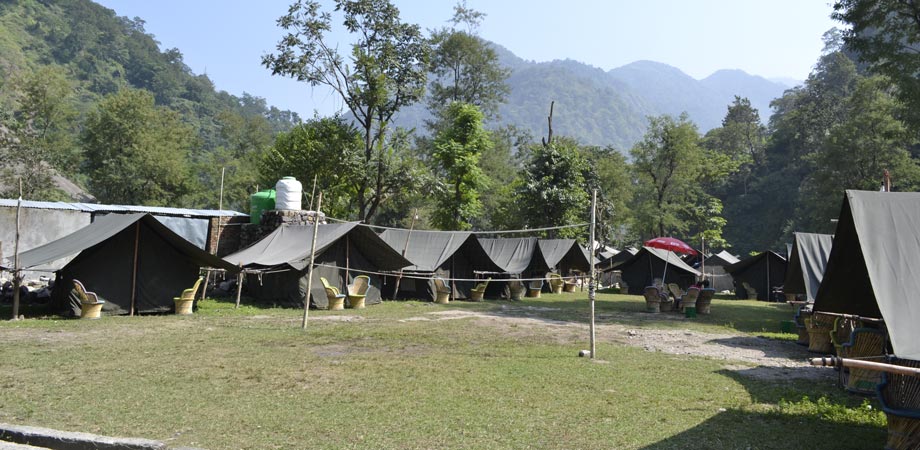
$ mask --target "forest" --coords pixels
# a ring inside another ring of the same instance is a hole
[[[390,0],[335,0],[338,21],[316,1],[298,0],[278,22],[284,33],[275,50],[260,61],[267,71],[302,81],[305,91],[316,85],[331,88],[346,107],[341,116],[305,118],[267,105],[266,100],[246,94],[239,97],[218,90],[206,75],[195,75],[183,62],[180,49],[161,49],[140,18],[128,19],[88,0],[19,0],[0,4],[0,195],[16,199],[21,178],[24,199],[74,201],[52,181],[57,174],[74,182],[101,203],[217,208],[222,168],[224,208],[247,212],[249,195],[285,176],[296,176],[310,192],[314,178],[328,216],[383,225],[450,230],[485,230],[539,228],[588,222],[592,192],[597,190],[599,241],[620,249],[652,237],[671,235],[698,246],[740,254],[784,248],[794,231],[833,233],[845,189],[879,190],[884,172],[890,174],[893,191],[916,191],[919,185],[920,26],[915,2],[839,0],[832,7],[841,27],[825,33],[825,49],[803,85],[787,90],[764,111],[739,94],[725,107],[721,125],[703,132],[688,113],[648,116],[633,144],[587,145],[576,136],[553,134],[552,122],[568,109],[586,107],[616,113],[616,108],[574,104],[573,98],[529,98],[525,107],[545,118],[540,125],[499,124],[498,118],[512,96],[513,68],[502,64],[498,48],[476,34],[486,15],[458,2],[448,26],[427,32],[402,20]],[[401,110],[424,107],[428,118],[420,129],[401,128],[395,119]],[[332,28],[343,28],[356,37],[352,48],[340,49],[327,40]],[[584,228],[547,232],[554,236],[587,238]],[[609,126],[633,126],[621,116],[609,118]]]

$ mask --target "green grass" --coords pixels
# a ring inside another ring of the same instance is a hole
[[[753,380],[726,369],[726,361],[667,354],[599,341],[600,362],[574,356],[587,345],[584,327],[544,327],[470,319],[404,320],[431,317],[430,312],[464,310],[582,324],[588,321],[586,294],[576,292],[520,302],[453,303],[447,306],[418,302],[390,302],[356,311],[311,311],[307,332],[300,329],[301,310],[245,306],[237,310],[230,303],[206,300],[194,316],[107,317],[96,321],[42,319],[0,323],[0,338],[5,343],[0,368],[0,421],[78,431],[159,439],[173,446],[198,446],[212,449],[339,448],[879,448],[885,441],[884,416],[860,397],[849,396],[827,382]],[[712,315],[691,320],[665,319],[641,312],[645,306],[640,297],[600,294],[597,303],[598,323],[644,328],[668,328],[751,335],[779,334],[779,321],[792,314],[788,307],[756,302],[715,300]]]

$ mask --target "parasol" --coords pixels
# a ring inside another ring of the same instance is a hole
[[[685,254],[696,255],[697,251],[684,242],[678,239],[670,237],[659,237],[646,241],[644,244],[645,246],[670,251],[666,255],[666,262],[662,279],[662,284],[665,284],[665,277],[667,269],[670,252],[681,253]]]

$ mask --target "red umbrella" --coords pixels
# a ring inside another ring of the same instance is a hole
[[[678,239],[670,237],[658,237],[645,242],[644,245],[648,247],[663,249],[669,251],[666,255],[666,262],[662,278],[662,284],[665,283],[666,272],[669,261],[668,259],[671,252],[683,253],[685,254],[696,255],[697,251],[687,244]]]

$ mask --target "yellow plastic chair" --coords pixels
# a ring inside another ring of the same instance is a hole
[[[101,311],[105,301],[99,300],[96,293],[86,290],[82,282],[75,279],[73,281],[75,290],[80,300],[81,306],[81,319],[96,319],[101,317]]]
[[[369,277],[365,275],[361,275],[354,278],[352,284],[347,286],[347,297],[349,306],[354,309],[361,309],[365,308],[365,297],[370,283]]]
[[[492,278],[488,278],[485,282],[479,284],[474,288],[471,291],[470,297],[472,301],[483,301],[485,291],[488,285]]]
[[[344,308],[345,299],[346,295],[339,292],[338,288],[330,285],[327,279],[320,277],[320,279],[324,287],[327,297],[328,305],[327,310],[343,310]]]
[[[204,277],[199,277],[192,288],[183,290],[180,297],[174,297],[175,307],[175,313],[178,315],[191,315],[193,312],[193,305],[196,293]]]

